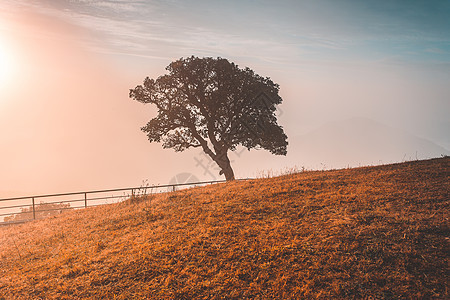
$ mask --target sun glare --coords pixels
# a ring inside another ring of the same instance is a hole
[[[12,55],[8,50],[2,41],[0,39],[0,88],[2,88],[6,85],[7,85],[13,74],[13,65],[12,61],[13,59]]]

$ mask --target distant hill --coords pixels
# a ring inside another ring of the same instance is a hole
[[[57,216],[24,224],[0,228],[0,299],[317,299],[448,299],[449,251],[450,157],[430,160],[343,170],[306,172],[265,179],[231,182],[169,193],[152,195],[122,203],[66,212]]]
[[[239,177],[253,177],[259,174],[270,172],[276,173],[284,169],[300,168],[304,167],[309,170],[322,170],[385,164],[427,159],[450,155],[450,151],[428,140],[388,126],[373,120],[362,118],[352,118],[328,123],[303,135],[289,135],[288,140],[289,144],[287,156],[275,156],[266,151],[255,151],[239,150],[230,154],[233,166]]]
[[[313,166],[318,169],[324,166],[335,168],[341,168],[346,167],[383,164],[411,160],[432,158],[450,154],[448,150],[428,140],[413,135],[408,133],[369,119],[359,118],[354,118],[341,121],[333,122],[327,124],[307,134],[291,138],[289,148],[290,154],[296,157],[300,161],[305,161],[307,165]]]

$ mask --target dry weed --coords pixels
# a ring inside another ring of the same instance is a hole
[[[332,171],[304,172],[272,178],[220,184],[152,196],[151,198],[67,212],[57,216],[20,225],[0,228],[0,299],[81,299],[257,299],[346,298],[351,299],[448,298],[450,157],[402,164]]]

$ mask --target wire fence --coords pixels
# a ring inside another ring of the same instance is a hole
[[[53,215],[61,213],[66,210],[79,209],[101,205],[115,203],[124,201],[133,197],[156,193],[171,192],[181,189],[207,185],[216,183],[225,182],[225,180],[217,180],[213,181],[207,181],[158,185],[113,189],[77,192],[30,196],[9,198],[0,199],[0,225],[4,225],[22,223],[37,219],[41,219]],[[248,179],[239,179],[243,181]]]

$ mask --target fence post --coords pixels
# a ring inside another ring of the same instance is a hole
[[[85,191],[84,195],[84,199],[85,201],[84,200],[85,206],[86,209],[87,207],[87,194]]]
[[[32,201],[33,215],[33,219],[36,219],[35,208],[35,199],[36,198],[32,197]]]

